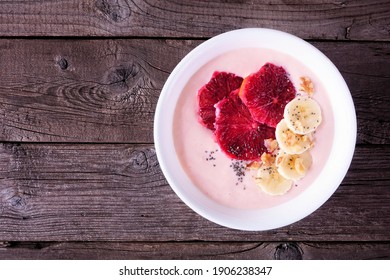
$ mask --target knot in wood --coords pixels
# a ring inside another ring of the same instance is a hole
[[[62,57],[63,58],[60,58],[57,62],[57,63],[61,70],[65,70],[67,69],[69,65],[67,60],[66,59]]]
[[[303,253],[301,249],[297,244],[293,243],[284,243],[277,246],[274,255],[274,259],[279,260],[302,260],[303,258]]]
[[[144,151],[134,151],[131,155],[130,161],[132,165],[132,167],[136,170],[147,170],[149,167],[149,161],[147,156]]]
[[[112,68],[107,71],[105,79],[105,83],[109,88],[110,91],[114,93],[122,93],[127,92],[131,89],[137,87],[137,83],[141,73],[139,65],[134,63],[126,65],[120,65]]]
[[[139,68],[138,70],[137,67],[133,66],[128,67],[124,66],[117,66],[119,67],[115,68],[110,72],[109,73],[108,78],[108,82],[111,84],[126,84],[126,82],[129,78],[133,78],[136,77],[139,72]]]
[[[115,22],[121,22],[125,20],[130,17],[131,13],[131,9],[129,5],[126,1],[122,0],[97,0],[95,3],[96,8],[104,15],[109,19]]]
[[[26,208],[26,204],[27,204],[25,199],[24,198],[24,197],[18,195],[14,195],[10,200],[10,204],[13,208],[17,209],[22,210]]]

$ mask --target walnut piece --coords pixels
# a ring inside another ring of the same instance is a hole
[[[310,96],[312,96],[314,93],[314,85],[310,78],[306,77],[307,76],[303,76],[301,77],[300,78],[301,82],[300,86],[300,90],[304,92]]]
[[[278,143],[276,139],[268,138],[270,139],[265,139],[264,142],[265,147],[266,147],[268,152],[270,153],[274,153],[278,148]]]
[[[261,156],[261,160],[263,165],[267,166],[271,166],[273,165],[275,161],[275,157],[272,155],[268,153],[263,153]]]

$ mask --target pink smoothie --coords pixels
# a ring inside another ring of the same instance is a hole
[[[320,77],[316,77],[310,70],[292,57],[281,53],[266,49],[243,49],[223,54],[205,65],[194,74],[183,90],[176,106],[173,128],[174,143],[180,161],[185,171],[194,184],[202,191],[218,203],[235,208],[247,209],[266,208],[278,205],[287,201],[298,195],[307,189],[322,169],[326,162],[330,152],[333,136],[333,115],[325,88],[321,83]],[[197,92],[203,85],[209,81],[214,71],[224,71],[231,72],[244,77],[259,70],[267,61],[285,68],[297,90],[300,86],[300,76],[308,76],[314,83],[315,93],[313,97],[321,106],[323,119],[315,134],[315,146],[310,150],[313,160],[312,166],[304,178],[296,182],[287,194],[279,196],[271,196],[264,193],[256,184],[254,179],[255,171],[246,171],[244,176],[237,176],[237,170],[232,165],[240,165],[240,162],[233,161],[222,152],[214,140],[212,131],[204,127],[198,122],[197,109]]]

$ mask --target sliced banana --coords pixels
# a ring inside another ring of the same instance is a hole
[[[312,135],[311,133],[303,135],[294,133],[291,129],[289,129],[286,123],[285,119],[282,119],[276,127],[275,135],[280,149],[284,151],[289,154],[300,154],[304,152],[309,149],[312,145]]]
[[[285,178],[296,181],[304,177],[307,171],[310,167],[312,163],[312,159],[311,155],[309,151],[305,151],[304,153],[300,154],[288,154],[280,150],[276,158],[276,164],[278,172]]]
[[[293,181],[285,178],[280,175],[275,165],[267,166],[263,166],[258,169],[257,175],[255,179],[258,186],[266,193],[270,195],[282,195],[289,191],[293,183]]]
[[[307,134],[314,131],[320,124],[322,120],[321,111],[320,107],[317,102],[313,99],[309,97],[305,96],[298,96],[289,102],[286,106],[284,110],[284,118],[288,127],[295,133],[300,134]]]

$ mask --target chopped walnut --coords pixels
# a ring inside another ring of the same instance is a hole
[[[257,161],[253,161],[249,163],[245,166],[249,169],[256,170],[260,168],[261,164],[262,163]]]
[[[261,155],[261,159],[262,163],[266,166],[270,166],[273,165],[275,161],[275,157],[272,155],[268,153],[264,153]]]
[[[314,93],[314,87],[313,83],[310,78],[303,76],[301,77],[300,78],[301,82],[300,86],[301,86],[300,90],[304,92],[310,96],[312,96]]]
[[[278,148],[278,143],[276,139],[268,138],[270,139],[265,139],[264,142],[265,147],[266,147],[268,152],[270,153],[274,153]]]

